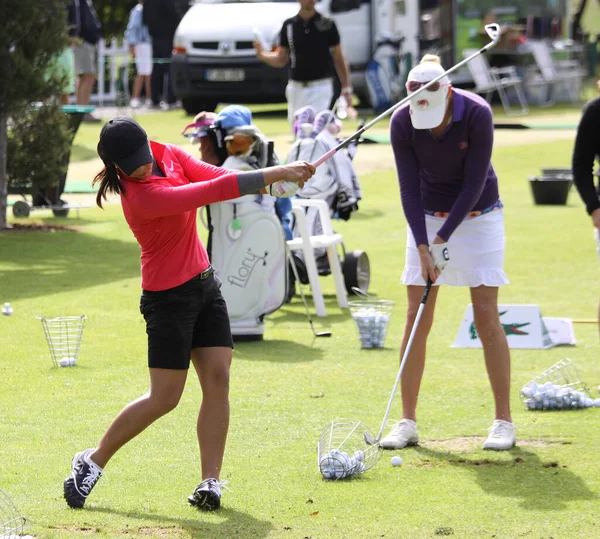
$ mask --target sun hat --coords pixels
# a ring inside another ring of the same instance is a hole
[[[443,121],[446,110],[446,100],[448,93],[448,87],[451,81],[445,74],[439,81],[439,87],[434,90],[426,89],[410,100],[409,112],[412,124],[415,129],[431,129],[439,126]],[[438,62],[429,60],[422,62],[416,66],[409,72],[406,85],[409,90],[409,97],[416,90],[410,91],[409,87],[420,86],[413,83],[418,83],[425,84],[444,74],[445,70]]]
[[[141,166],[153,162],[153,157],[150,149],[147,135],[143,128],[132,118],[125,116],[117,116],[108,121],[103,127],[100,134],[101,157],[106,165],[115,164],[128,176]]]
[[[215,125],[223,129],[228,130],[235,127],[243,127],[252,125],[252,116],[251,112],[248,108],[241,105],[229,105],[221,110],[214,121]]]

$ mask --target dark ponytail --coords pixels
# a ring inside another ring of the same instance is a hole
[[[105,165],[103,169],[96,175],[92,182],[92,186],[99,184],[96,200],[97,205],[101,208],[103,208],[102,199],[107,200],[107,193],[118,194],[124,193],[124,188],[120,181],[116,165],[107,157],[100,141],[97,148],[98,153]]]

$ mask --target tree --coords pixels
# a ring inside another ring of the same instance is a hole
[[[0,229],[7,228],[7,203],[8,183],[6,162],[9,119],[23,114],[30,109],[33,102],[44,100],[60,94],[63,82],[56,77],[50,75],[56,58],[68,44],[65,5],[64,0],[1,0],[0,7],[0,63],[3,71],[0,80]]]

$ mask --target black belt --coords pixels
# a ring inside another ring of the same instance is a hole
[[[212,266],[209,266],[208,268],[196,276],[201,280],[205,279],[210,276],[214,273],[214,270]]]

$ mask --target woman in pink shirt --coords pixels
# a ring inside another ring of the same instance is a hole
[[[199,238],[196,227],[197,207],[261,191],[288,197],[314,174],[314,167],[305,161],[248,172],[231,171],[203,163],[173,145],[151,142],[140,125],[130,117],[115,117],[101,131],[98,152],[105,166],[92,182],[99,185],[97,200],[99,207],[109,193],[120,195],[124,216],[141,248],[142,292],[140,310],[146,322],[150,387],[148,393],[127,405],[116,417],[96,447],[77,453],[72,462],[72,474],[64,481],[64,495],[69,507],[82,508],[88,495],[103,472],[104,466],[119,449],[155,421],[176,407],[184,388],[191,359],[198,376],[203,396],[197,423],[197,431],[200,447],[202,480],[188,500],[193,506],[210,510],[219,508],[223,482],[219,480],[229,422],[229,375],[233,344],[226,305],[220,292],[220,281],[211,268],[206,250]]]

